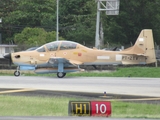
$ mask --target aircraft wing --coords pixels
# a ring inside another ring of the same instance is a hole
[[[50,58],[48,62],[49,63],[53,65],[57,65],[59,63],[67,64],[78,65],[82,64],[82,62],[75,60],[69,59],[58,57],[52,57],[54,58]]]
[[[69,60],[71,64],[76,65],[81,65],[82,63],[82,62],[74,60],[70,60],[72,59]]]

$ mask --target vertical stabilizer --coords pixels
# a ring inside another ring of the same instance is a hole
[[[156,59],[154,46],[153,37],[152,30],[150,29],[145,29],[143,30],[142,30],[140,34],[139,35],[139,36],[134,45],[134,46],[131,47],[127,49],[123,50],[123,54],[125,51],[125,54],[134,55],[140,56],[144,56],[146,60],[145,61],[146,64],[151,63],[157,62],[156,61]]]
[[[152,30],[150,29],[145,29],[143,30],[142,30],[134,46],[133,45],[133,50],[134,48],[135,52],[143,55],[146,56],[146,63],[151,63],[156,62],[156,59],[154,46],[153,37]]]

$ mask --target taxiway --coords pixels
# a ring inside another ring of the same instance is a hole
[[[24,91],[43,90],[60,91],[79,92],[98,93],[102,93],[106,92],[108,94],[113,94],[139,96],[158,97],[160,97],[160,79],[158,78],[126,78],[106,77],[66,77],[61,79],[54,77],[44,77],[22,76],[18,77],[12,76],[0,76],[0,88],[4,88],[9,89],[7,88],[14,89],[23,89]],[[9,91],[12,92],[14,91]]]

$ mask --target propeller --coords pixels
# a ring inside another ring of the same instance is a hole
[[[4,58],[9,60],[9,64],[11,67],[12,62],[11,53],[7,54],[4,56]]]

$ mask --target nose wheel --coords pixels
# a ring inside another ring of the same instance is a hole
[[[57,74],[58,79],[59,78],[63,78],[66,74],[67,73],[59,72]]]
[[[20,71],[15,71],[14,74],[16,77],[20,76]]]
[[[15,70],[14,74],[16,77],[20,76],[19,66],[18,65],[16,72]]]

